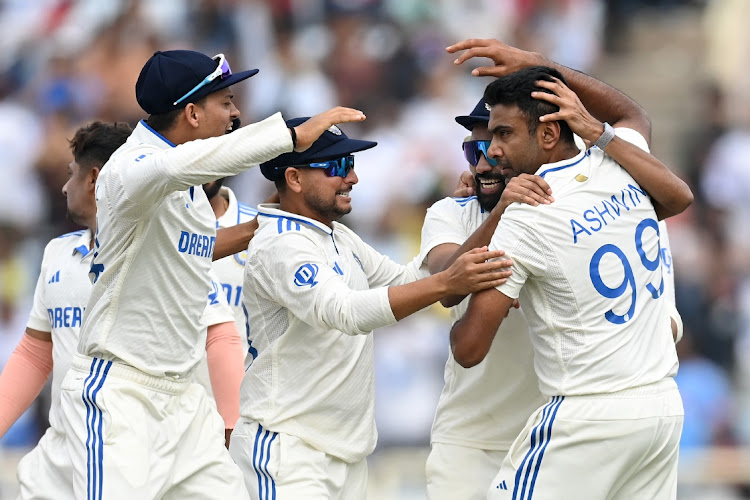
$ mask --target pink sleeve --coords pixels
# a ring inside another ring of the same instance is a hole
[[[226,322],[208,326],[206,346],[208,370],[218,410],[224,421],[226,429],[232,429],[239,418],[239,399],[240,387],[244,373],[244,358],[242,350],[242,343],[234,322]]]
[[[52,349],[52,342],[37,339],[29,335],[25,334],[10,357],[0,376],[0,437],[4,435],[13,424],[33,402],[41,391],[53,368]]]

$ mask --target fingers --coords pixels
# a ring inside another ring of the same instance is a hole
[[[490,39],[472,39],[474,38],[461,41],[446,48],[446,52],[453,53],[463,50],[470,49],[475,47],[485,46],[496,40]]]
[[[453,195],[455,197],[465,197],[474,195],[475,180],[473,175],[468,171],[464,171],[460,176],[458,183]]]
[[[519,202],[534,206],[541,204],[551,204],[554,200],[551,189],[545,180],[541,176],[523,174],[510,180],[503,191],[503,196],[509,204],[513,202]]]
[[[494,280],[490,281],[487,281],[475,284],[471,289],[471,293],[475,293],[482,290],[499,287],[507,282],[507,278],[503,278]]]
[[[478,248],[475,248],[465,253],[465,257],[464,258],[472,262],[481,262],[492,259],[496,259],[505,255],[505,250],[488,250],[486,246]]]

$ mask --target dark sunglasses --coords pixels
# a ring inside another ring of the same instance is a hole
[[[490,158],[488,152],[491,142],[488,140],[472,140],[463,142],[462,146],[465,158],[471,166],[477,166],[482,154],[484,155],[489,165],[493,167],[498,164],[497,160]]]
[[[349,155],[347,156],[322,162],[317,162],[301,165],[294,165],[294,167],[306,167],[323,169],[325,173],[328,177],[332,177],[336,176],[345,178],[354,167],[354,155]]]

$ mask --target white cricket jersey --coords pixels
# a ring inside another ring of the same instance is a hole
[[[240,406],[240,416],[257,421],[267,429],[296,436],[319,450],[350,463],[358,462],[373,451],[377,438],[374,415],[374,371],[372,329],[395,323],[388,297],[387,285],[400,285],[417,279],[417,265],[400,266],[367,245],[350,229],[334,221],[333,229],[317,221],[279,210],[277,205],[260,205],[258,219],[260,225],[249,245],[242,299],[247,310],[251,341],[258,353],[243,379]]]
[[[488,450],[507,450],[523,427],[528,417],[547,400],[540,393],[533,363],[533,349],[529,339],[528,326],[522,312],[513,308],[501,325],[486,358],[475,367],[466,370],[456,362],[450,352],[445,368],[445,383],[437,408],[431,434],[431,441]],[[428,209],[422,231],[422,241],[419,259],[426,271],[426,257],[432,249],[443,244],[462,245],[487,218],[476,197],[466,198],[444,198]],[[449,310],[453,324],[465,314],[469,302],[468,298]]]
[[[653,383],[674,375],[678,365],[670,324],[667,300],[663,298],[665,275],[662,259],[657,219],[649,197],[625,170],[598,148],[591,148],[570,159],[542,166],[537,172],[549,183],[556,201],[550,205],[532,206],[515,203],[505,211],[491,242],[490,249],[504,249],[514,262],[512,276],[498,290],[524,304],[535,353],[535,365],[542,393],[548,396],[609,393]],[[617,135],[645,149],[645,139],[632,129],[617,129]]]
[[[200,360],[205,349],[205,329],[201,319],[210,283],[208,276],[215,242],[215,217],[201,185],[219,178],[237,174],[260,162],[266,161],[292,149],[291,137],[281,115],[277,114],[263,121],[246,126],[224,136],[192,141],[176,147],[141,120],[125,144],[114,153],[103,169],[96,183],[97,231],[91,275],[94,284],[83,325],[78,351],[85,355],[119,361],[155,376],[187,377]]]
[[[223,258],[213,262],[213,269],[217,276],[221,291],[225,294],[226,300],[234,314],[234,320],[243,342],[243,353],[247,354],[246,364],[250,363],[257,353],[249,341],[247,331],[246,320],[242,304],[242,292],[244,269],[247,251],[243,251]],[[222,187],[220,193],[229,202],[226,211],[217,221],[217,228],[226,228],[251,221],[257,214],[257,210],[238,201],[232,190],[227,187]]]
[[[89,249],[92,236],[90,229],[66,234],[52,240],[46,246],[34,295],[33,305],[27,325],[31,329],[51,333],[53,364],[51,391],[51,404],[49,416],[50,426],[58,432],[63,432],[60,409],[60,386],[76,352],[83,317],[92,287],[88,275],[93,253]]]

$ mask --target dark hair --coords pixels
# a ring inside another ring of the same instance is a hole
[[[97,167],[101,168],[118,148],[123,145],[132,132],[132,128],[126,123],[122,122],[108,123],[95,121],[78,129],[69,143],[75,160],[80,166],[90,168]]]
[[[178,117],[184,110],[188,103],[192,102],[194,104],[203,107],[205,106],[207,95],[198,100],[185,102],[177,108],[163,113],[149,115],[146,122],[155,132],[163,132],[170,129],[176,122]]]
[[[499,78],[487,86],[484,93],[484,100],[490,107],[497,104],[517,106],[526,118],[529,134],[533,136],[536,132],[537,128],[540,123],[539,117],[559,111],[559,106],[532,97],[531,92],[536,91],[551,93],[549,90],[536,86],[535,82],[539,80],[552,81],[553,76],[566,83],[564,78],[560,72],[553,68],[542,66],[532,66]],[[565,142],[574,143],[573,133],[565,121],[559,120],[561,131],[561,137]]]

